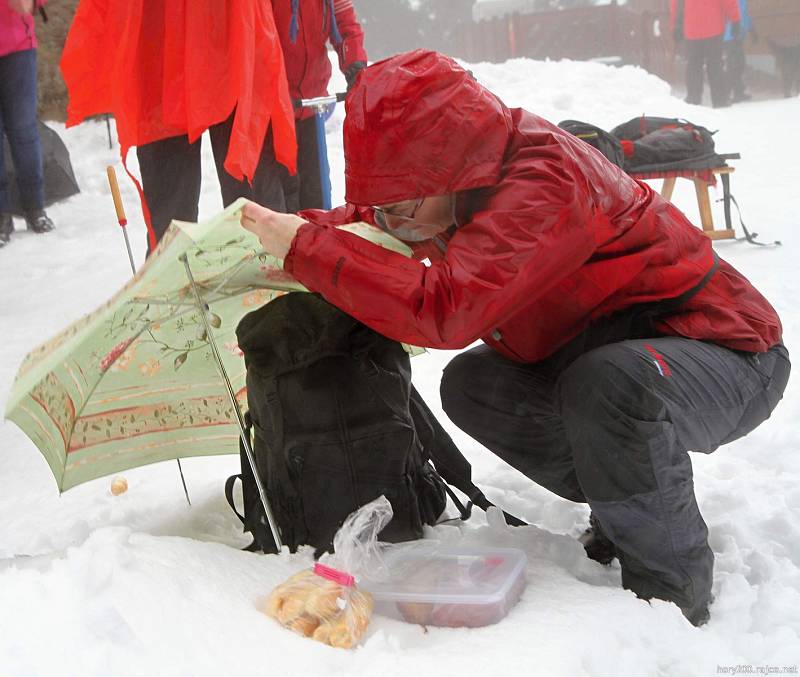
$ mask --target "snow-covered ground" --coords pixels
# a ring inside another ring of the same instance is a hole
[[[739,674],[800,665],[800,398],[797,376],[771,419],[750,435],[708,456],[693,455],[698,500],[709,527],[716,563],[711,621],[700,630],[689,625],[672,604],[640,601],[620,587],[619,566],[605,567],[587,560],[575,539],[585,524],[587,509],[555,497],[504,465],[453,426],[447,425],[474,465],[476,478],[493,500],[536,526],[509,530],[489,525],[480,513],[462,527],[442,526],[428,532],[439,539],[519,547],[529,555],[528,588],[504,622],[481,630],[427,629],[375,616],[362,646],[352,651],[335,650],[291,634],[257,611],[257,602],[289,574],[312,563],[311,552],[269,557],[239,551],[245,540],[222,494],[223,481],[239,467],[237,455],[183,460],[193,506],[186,505],[174,461],[127,472],[128,493],[112,497],[109,478],[82,485],[60,496],[44,458],[12,423],[0,423],[0,675],[354,675],[713,675],[741,665]],[[746,274],[780,311],[790,352],[800,345],[798,191],[800,184],[800,99],[752,103],[719,111],[689,106],[672,96],[666,83],[637,69],[568,62],[515,61],[471,66],[477,77],[512,106],[522,106],[556,122],[571,117],[609,128],[641,113],[684,117],[718,131],[717,147],[743,153],[732,182],[747,224],[766,240],[783,240],[783,248],[761,248],[729,241],[716,243],[717,252]],[[131,273],[106,183],[105,165],[117,162],[117,150],[108,150],[103,123],[89,123],[72,130],[59,129],[70,150],[83,193],[50,210],[59,229],[43,237],[19,230],[0,256],[0,411],[20,362],[28,350],[109,297]],[[433,352],[413,360],[415,382],[430,402],[437,402],[439,374],[452,354]],[[343,196],[341,106],[328,125],[335,202]],[[135,190],[121,177],[135,253],[142,262],[145,238]],[[211,216],[221,205],[207,142],[200,218]],[[673,200],[697,221],[693,186],[680,181]]]

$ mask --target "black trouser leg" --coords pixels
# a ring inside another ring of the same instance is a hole
[[[718,446],[747,434],[768,417],[782,395],[789,376],[787,351],[781,345],[755,359],[710,343],[672,337],[614,343],[589,352],[576,360],[558,379],[557,400],[570,443],[578,479],[595,515],[617,548],[621,562],[623,585],[645,599],[653,597],[675,601],[692,623],[703,621],[710,599],[714,558],[707,542],[707,529],[695,502],[691,463],[687,451],[713,452]]]
[[[746,62],[744,48],[744,44],[742,40],[730,40],[726,45],[726,68],[727,82],[733,100],[741,100],[745,92],[744,74]]]
[[[251,186],[247,180],[237,181],[224,169],[224,162],[227,154],[235,112],[225,121],[213,126],[209,130],[214,158],[221,190],[223,204],[225,208],[241,196],[276,211],[287,212],[287,206],[284,190],[284,178],[289,172],[275,158],[272,132],[270,127],[266,135]]]
[[[200,141],[190,144],[187,136],[176,136],[149,143],[136,148],[145,199],[150,213],[150,225],[158,243],[172,220],[179,220],[193,222],[197,221],[201,179]],[[148,241],[148,255],[151,248]]]
[[[555,410],[555,376],[543,366],[519,364],[505,358],[486,346],[480,346],[456,356],[445,368],[440,388],[443,409],[455,424],[512,466],[542,486],[566,499],[582,502],[586,500],[578,483],[567,435],[561,418]]]
[[[786,350],[781,345],[760,356],[748,356],[708,343],[675,337],[612,343],[585,353],[558,374],[548,374],[545,366],[515,364],[483,347],[461,354],[445,370],[442,386],[443,407],[456,424],[531,478],[566,498],[587,501],[620,554],[624,586],[645,598],[658,597],[676,602],[692,622],[701,622],[709,601],[714,557],[707,543],[707,531],[694,497],[691,463],[686,450],[708,452],[751,431],[768,417],[782,395],[790,372]]]
[[[704,64],[705,60],[703,44],[703,40],[686,40],[686,47],[687,64],[686,69],[686,83],[687,91],[686,102],[698,105],[702,103],[704,76]]]
[[[725,73],[723,63],[723,51],[724,45],[722,35],[705,40],[705,56],[708,79],[712,103],[714,107],[725,106],[728,102],[728,98]]]
[[[298,148],[299,207],[299,209],[323,209],[323,202],[319,161],[319,152],[315,116],[306,119],[297,121],[296,125]]]

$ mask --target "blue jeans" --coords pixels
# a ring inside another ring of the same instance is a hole
[[[8,140],[15,169],[22,207],[26,211],[43,209],[43,163],[37,116],[37,57],[35,49],[15,52],[0,58],[0,142],[5,134]],[[0,213],[11,212],[4,153],[0,151]]]

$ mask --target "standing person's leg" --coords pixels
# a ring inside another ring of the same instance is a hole
[[[719,36],[706,40],[706,46],[705,50],[706,56],[706,65],[712,104],[713,107],[723,107],[730,104],[727,90],[725,73],[723,63],[723,51],[724,47],[723,36]]]
[[[675,602],[693,624],[702,623],[707,616],[712,583],[713,555],[707,543],[707,528],[696,505],[689,450],[708,452],[749,432],[766,419],[782,396],[789,374],[788,354],[782,345],[762,355],[750,356],[708,343],[680,338],[659,338],[611,344],[585,353],[560,375],[557,386],[558,405],[570,444],[578,481],[605,533],[616,546],[622,569],[622,584],[642,598],[660,598]]]
[[[21,202],[28,228],[39,234],[53,229],[53,223],[44,212],[44,188],[42,151],[38,126],[37,103],[37,57],[35,48],[12,53],[4,57],[3,80],[3,109],[4,125],[14,165]]]
[[[323,202],[321,179],[321,174],[319,164],[319,151],[315,116],[306,119],[296,121],[298,149],[299,205],[299,209],[323,209]]]
[[[702,103],[704,58],[703,45],[701,40],[685,40],[687,61],[686,70],[686,83],[687,91],[686,102],[692,104],[698,105]]]
[[[180,220],[193,222],[197,220],[201,180],[200,141],[190,144],[187,136],[176,136],[149,143],[136,148],[145,199],[150,213],[150,229],[147,254],[151,253],[151,235],[156,242],[160,241],[172,220]]]
[[[744,76],[746,64],[746,59],[743,40],[738,39],[729,41],[727,46],[728,84],[731,89],[731,101],[738,102],[744,101],[750,98],[745,91],[746,88],[744,80]]]
[[[542,366],[516,363],[503,357],[487,346],[481,346],[459,354],[444,369],[440,390],[443,409],[453,423],[525,475],[554,493],[571,501],[586,502],[574,469],[571,451],[562,420],[555,408],[555,376]]]
[[[289,174],[285,167],[275,159],[272,131],[268,130],[254,175],[251,186],[246,179],[241,181],[235,179],[224,169],[224,162],[227,154],[233,123],[234,113],[226,120],[210,128],[211,143],[224,206],[226,207],[240,197],[245,197],[273,210],[281,212],[287,212],[286,198],[284,191],[284,177]]]
[[[4,114],[5,99],[10,96],[10,90],[5,84],[11,77],[5,73],[9,67],[7,57],[0,57],[0,248],[4,247],[9,241],[14,229],[8,190],[8,183],[5,164]]]

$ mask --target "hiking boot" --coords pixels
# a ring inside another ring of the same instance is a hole
[[[12,214],[8,213],[0,213],[0,248],[4,247],[5,245],[9,243],[11,236],[14,230]]]
[[[593,513],[590,516],[590,521],[589,526],[583,534],[578,539],[583,546],[588,557],[593,560],[605,565],[610,564],[612,560],[616,557],[616,549],[614,545],[607,537],[603,531],[598,520]]]
[[[25,214],[25,219],[28,229],[38,234],[52,231],[55,227],[52,221],[47,215],[44,210],[33,210]]]

